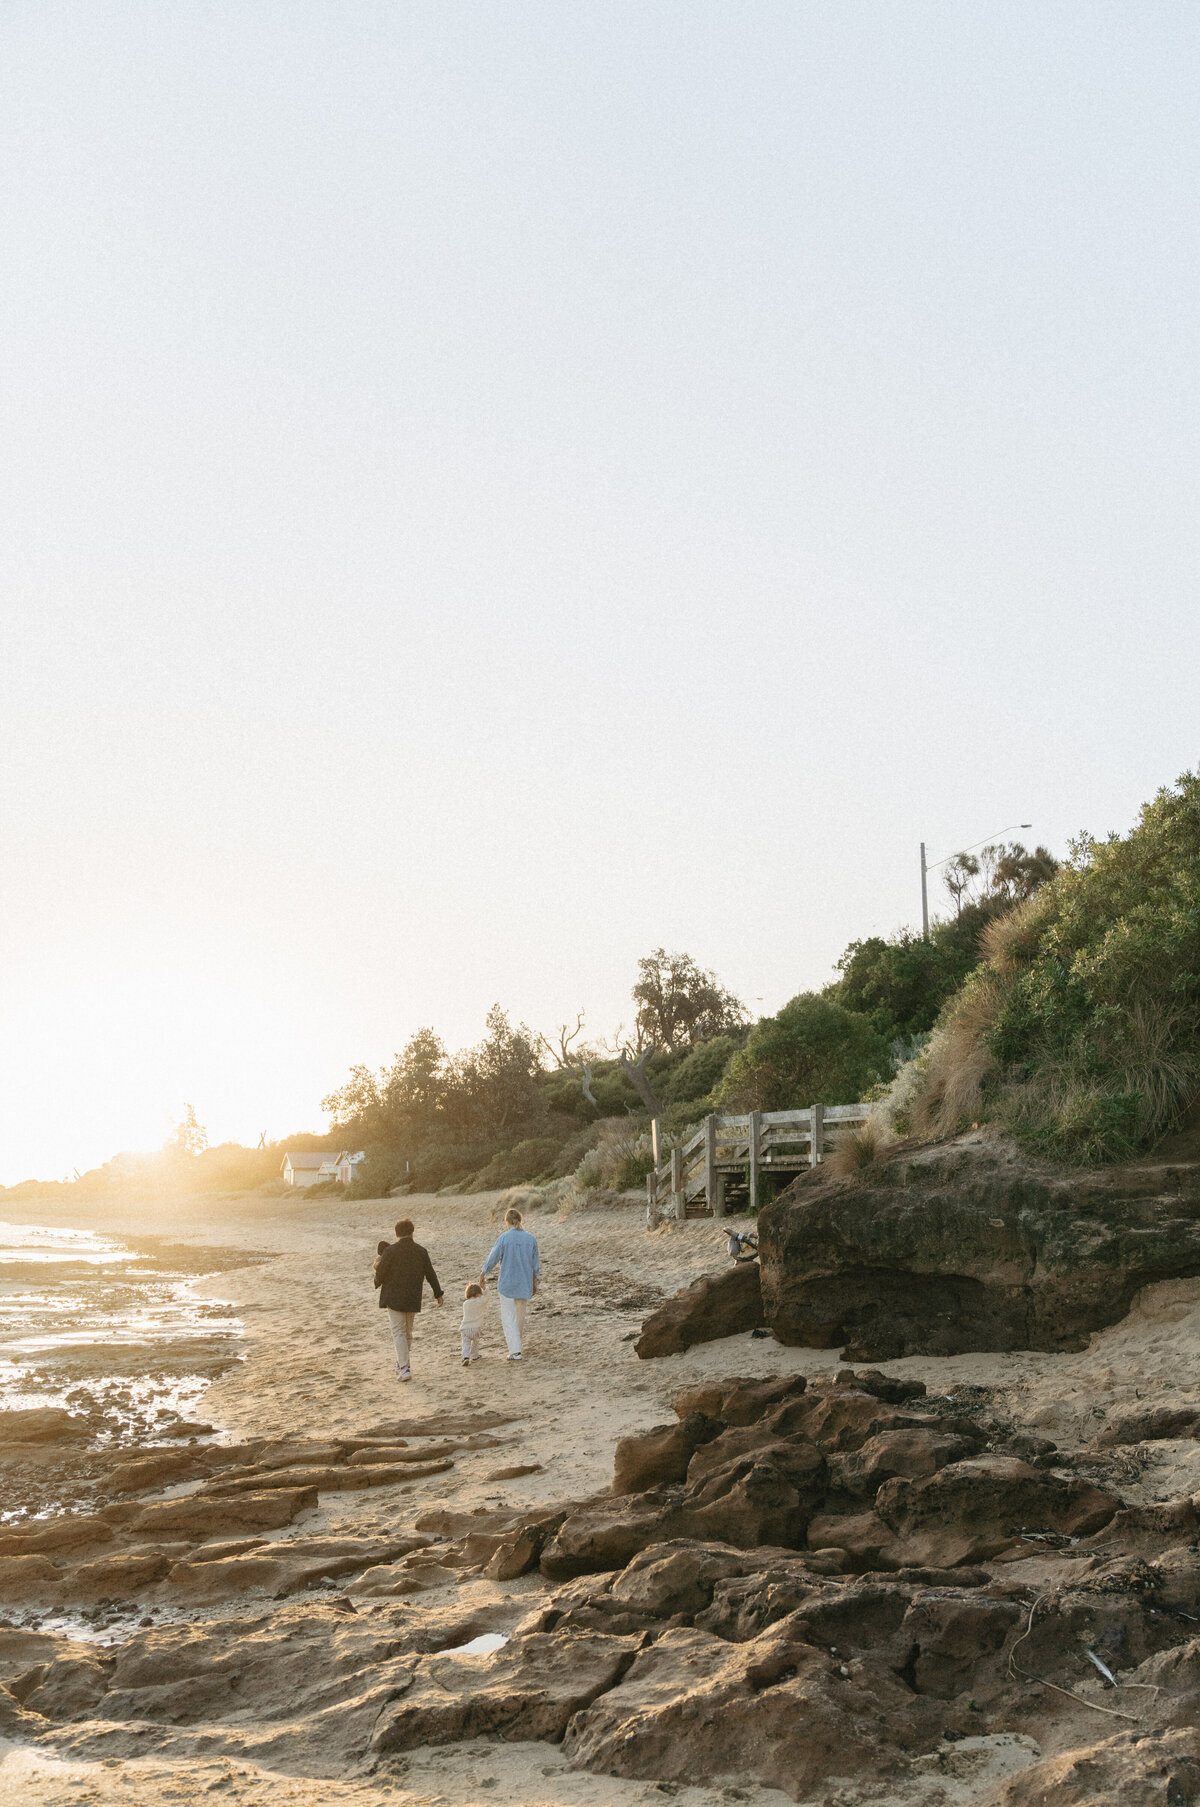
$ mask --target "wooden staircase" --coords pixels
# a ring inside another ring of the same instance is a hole
[[[685,1143],[674,1145],[647,1176],[649,1213],[677,1217],[722,1217],[733,1211],[757,1211],[760,1178],[764,1171],[793,1173],[821,1163],[825,1150],[827,1129],[865,1122],[872,1108],[866,1104],[827,1106],[816,1104],[800,1111],[756,1112],[735,1116],[708,1115],[699,1131]]]

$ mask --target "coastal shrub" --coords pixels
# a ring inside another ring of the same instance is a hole
[[[946,1007],[930,1041],[923,1086],[915,1104],[918,1128],[941,1135],[983,1118],[1002,1124],[1033,1147],[1062,1158],[1091,1162],[1128,1158],[1183,1123],[1200,1093],[1200,776],[1189,772],[1144,807],[1130,835],[1076,841],[1071,862],[1031,899],[985,931],[983,963]]]
[[[660,1127],[665,1138],[677,1138],[682,1142],[688,1140],[700,1126],[704,1116],[714,1110],[728,1108],[714,1101],[714,1095],[705,1098],[666,1106],[660,1117]]]
[[[913,1131],[913,1120],[916,1103],[924,1085],[928,1058],[929,1037],[923,1037],[917,1044],[907,1059],[903,1060],[892,1079],[864,1092],[862,1100],[872,1104],[871,1122],[878,1125],[881,1131],[891,1139],[906,1139]]]
[[[720,1108],[736,1111],[802,1109],[815,1101],[830,1104],[857,1102],[867,1088],[892,1072],[889,1045],[865,1016],[848,1010],[831,999],[809,991],[793,999],[775,1016],[762,1019],[752,1030],[744,1047],[733,1056],[716,1096]]]
[[[557,1203],[557,1198],[551,1201],[546,1190],[518,1185],[507,1188],[500,1193],[490,1213],[491,1220],[502,1221],[508,1209],[516,1209],[525,1216]]]
[[[730,1062],[741,1046],[743,1038],[723,1034],[693,1047],[668,1073],[661,1087],[661,1095],[665,1105],[693,1103],[707,1099],[720,1082]]]
[[[356,1167],[346,1194],[347,1199],[353,1201],[390,1196],[396,1187],[411,1183],[411,1174],[406,1168],[406,1160],[393,1149],[376,1145],[364,1151],[364,1158]]]
[[[597,1125],[593,1123],[574,1134],[560,1147],[550,1170],[553,1179],[564,1179],[574,1174],[585,1154],[596,1145],[599,1132]]]
[[[634,1190],[642,1186],[653,1165],[653,1158],[649,1145],[643,1149],[634,1150],[620,1161],[614,1170],[612,1182],[613,1188],[618,1191]]]
[[[517,1185],[534,1180],[550,1170],[562,1144],[557,1138],[535,1137],[518,1142],[514,1147],[498,1152],[473,1178],[468,1188],[471,1193]]]
[[[575,1188],[581,1192],[595,1189],[604,1185],[604,1174],[602,1157],[598,1148],[591,1148],[583,1157],[573,1175]]]
[[[978,938],[990,915],[982,906],[971,906],[958,917],[933,924],[928,938],[907,929],[888,939],[876,936],[851,943],[836,966],[842,977],[825,988],[822,995],[867,1018],[875,1032],[891,1043],[929,1034],[945,1001],[956,992],[980,959]]]
[[[582,1193],[602,1189],[616,1192],[640,1187],[652,1164],[650,1135],[627,1118],[610,1120],[599,1125],[596,1145],[586,1153],[576,1169],[573,1178],[575,1188]]]

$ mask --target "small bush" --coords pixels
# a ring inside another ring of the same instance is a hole
[[[304,1188],[293,1188],[297,1193],[301,1192],[308,1197],[319,1197],[324,1198],[345,1196],[349,1189],[336,1180],[326,1180]]]
[[[592,1148],[583,1157],[576,1169],[573,1177],[575,1188],[581,1192],[599,1188],[604,1185],[604,1165],[602,1156],[598,1148]]]
[[[356,1168],[346,1196],[352,1201],[390,1196],[396,1186],[404,1184],[410,1180],[403,1157],[392,1148],[377,1145],[367,1149],[364,1159]]]
[[[648,1149],[635,1151],[624,1157],[614,1170],[612,1182],[613,1188],[618,1191],[634,1190],[643,1186],[647,1176],[654,1165],[652,1152]]]
[[[660,1118],[660,1125],[665,1137],[674,1137],[685,1143],[694,1134],[709,1111],[717,1108],[709,1098],[698,1102],[693,1101],[667,1106]]]
[[[641,1186],[652,1164],[650,1137],[627,1118],[607,1120],[598,1125],[595,1146],[586,1152],[574,1172],[574,1185],[580,1193],[600,1189],[619,1191]]]
[[[1141,1098],[1136,1094],[1093,1091],[1075,1091],[1067,1094],[1055,1114],[1053,1126],[1057,1139],[1083,1162],[1100,1163],[1130,1158],[1136,1151],[1140,1140]]]
[[[490,1213],[493,1220],[502,1220],[509,1209],[516,1209],[524,1216],[543,1209],[548,1202],[546,1192],[540,1189],[526,1186],[513,1186],[501,1192]]]

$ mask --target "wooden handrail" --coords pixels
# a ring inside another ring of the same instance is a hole
[[[805,1147],[810,1165],[817,1165],[823,1157],[826,1130],[829,1126],[863,1122],[870,1116],[871,1105],[860,1103],[831,1106],[816,1105],[791,1111],[755,1112],[726,1116],[711,1113],[700,1128],[685,1144],[676,1143],[647,1177],[648,1195],[653,1206],[668,1192],[676,1214],[681,1216],[687,1199],[703,1192],[714,1215],[722,1214],[726,1174],[730,1170],[744,1165],[748,1171],[751,1209],[756,1209],[761,1165],[787,1168],[802,1164]]]

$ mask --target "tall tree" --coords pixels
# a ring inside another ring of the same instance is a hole
[[[638,977],[632,989],[639,1048],[646,1045],[673,1052],[738,1028],[748,1020],[744,1004],[722,986],[713,972],[702,969],[690,955],[681,953],[669,954],[661,946],[638,961]]]
[[[206,1128],[198,1123],[193,1105],[185,1102],[183,1118],[174,1124],[166,1145],[168,1152],[178,1155],[197,1156],[209,1146]]]

